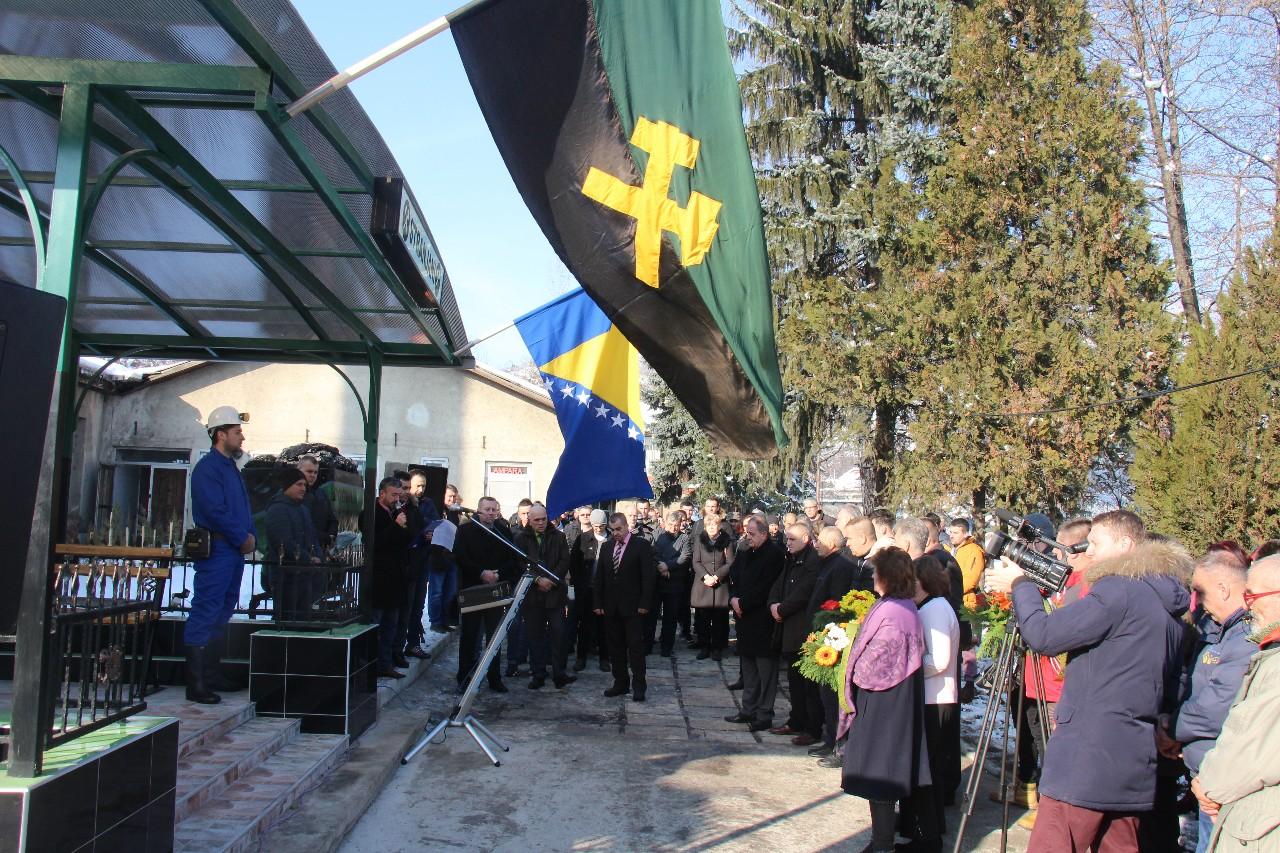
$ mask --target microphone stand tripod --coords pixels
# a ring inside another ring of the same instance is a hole
[[[511,604],[480,658],[474,666],[465,689],[450,714],[436,724],[402,758],[401,765],[406,764],[431,743],[442,743],[449,728],[462,728],[471,736],[495,767],[502,766],[492,746],[504,752],[509,752],[510,747],[478,720],[472,712],[472,706],[490,665],[499,652],[512,623],[519,618],[522,603],[528,591],[539,575],[560,584],[564,581],[540,563],[531,559],[516,545],[481,522],[472,520],[474,524],[517,554],[526,566],[514,590]]]
[[[1000,759],[999,792],[1003,808],[1000,849],[1002,853],[1007,849],[1011,785],[1008,777],[1011,757],[1015,762],[1019,751],[1022,733],[1020,724],[1025,694],[1025,653],[1029,651],[1025,645],[1015,618],[1010,616],[1011,625],[1002,641],[993,672],[990,701],[985,712],[965,793],[966,803],[953,847],[953,853],[961,853],[965,832],[980,789],[986,759],[997,720],[999,708],[1003,702],[1005,712]],[[1040,665],[1042,655],[1032,652],[1033,675],[1037,691],[1038,722],[1044,743],[1048,743],[1049,733],[1043,674]],[[1009,725],[1011,721],[1015,731],[1012,757],[1009,748]],[[1011,698],[1012,691],[1016,691],[1016,701]]]

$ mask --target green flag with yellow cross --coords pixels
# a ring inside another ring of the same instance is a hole
[[[495,0],[470,6],[449,21],[451,30],[483,113],[517,187],[544,234],[590,296],[676,394],[722,454],[743,458],[769,457],[787,440],[781,424],[782,391],[774,333],[773,306],[758,191],[743,127],[741,100],[730,59],[718,0]]]

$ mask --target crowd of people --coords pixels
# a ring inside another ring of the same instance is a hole
[[[725,718],[752,731],[787,737],[824,767],[840,770],[843,791],[869,801],[873,837],[866,849],[938,851],[961,785],[960,706],[975,698],[981,626],[965,620],[965,602],[978,591],[1007,593],[1027,654],[1008,704],[1019,730],[1016,785],[991,797],[1026,807],[1031,851],[1174,851],[1194,834],[1197,850],[1280,850],[1280,557],[1280,540],[1250,552],[1224,541],[1193,558],[1178,542],[1146,530],[1139,516],[1121,509],[1055,526],[1042,514],[1027,516],[1045,551],[1072,568],[1063,589],[1047,593],[1009,559],[990,564],[968,518],[898,517],[883,509],[864,516],[848,505],[831,518],[813,498],[782,517],[727,512],[715,497],[658,510],[646,501],[626,502],[623,513],[585,506],[553,519],[542,504],[524,500],[509,519],[491,496],[464,515],[458,488],[449,485],[440,508],[426,494],[426,476],[399,471],[378,484],[372,588],[381,677],[399,678],[410,657],[426,657],[424,634],[459,630],[457,684],[465,684],[504,617],[501,607],[458,614],[457,589],[518,580],[528,562],[543,566],[507,636],[505,656],[495,654],[485,675],[490,690],[508,692],[504,681],[528,666],[528,689],[567,688],[592,660],[613,679],[604,696],[646,701],[646,657],[672,655],[679,640],[715,662],[736,650],[741,707]],[[222,629],[232,578],[216,568],[255,548],[253,527],[239,503],[244,487],[222,460],[241,438],[238,424],[210,426],[215,451],[192,478],[197,520],[217,533],[204,584],[197,570],[196,599],[187,627],[189,700],[216,701],[214,672],[203,646]],[[823,605],[852,590],[876,596],[846,656],[843,694],[802,677],[796,664]],[[307,461],[279,473],[280,495],[267,510],[266,536],[298,559],[317,560],[332,511],[314,489]],[[785,678],[791,707],[785,721],[775,719],[775,699]],[[1195,832],[1178,819],[1193,801]]]

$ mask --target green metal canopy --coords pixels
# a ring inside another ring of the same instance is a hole
[[[424,219],[384,142],[350,91],[339,92],[306,114],[290,119],[282,107],[336,72],[288,0],[8,0],[0,17],[0,279],[58,292],[72,303],[71,339],[80,353],[113,356],[145,348],[147,357],[436,365],[462,364],[453,354],[467,339],[451,285]],[[54,205],[56,193],[78,193],[79,205]]]

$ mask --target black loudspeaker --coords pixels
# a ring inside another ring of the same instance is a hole
[[[443,502],[444,494],[448,481],[449,472],[447,468],[439,467],[414,465],[409,468],[411,475],[420,473],[426,476],[427,482],[426,496],[432,500],[443,518],[444,514],[444,506]]]
[[[0,447],[6,455],[5,473],[0,482],[0,634],[14,634],[21,601],[24,571],[41,466],[53,464],[42,456],[66,306],[62,298],[27,287],[0,281],[0,413]]]

